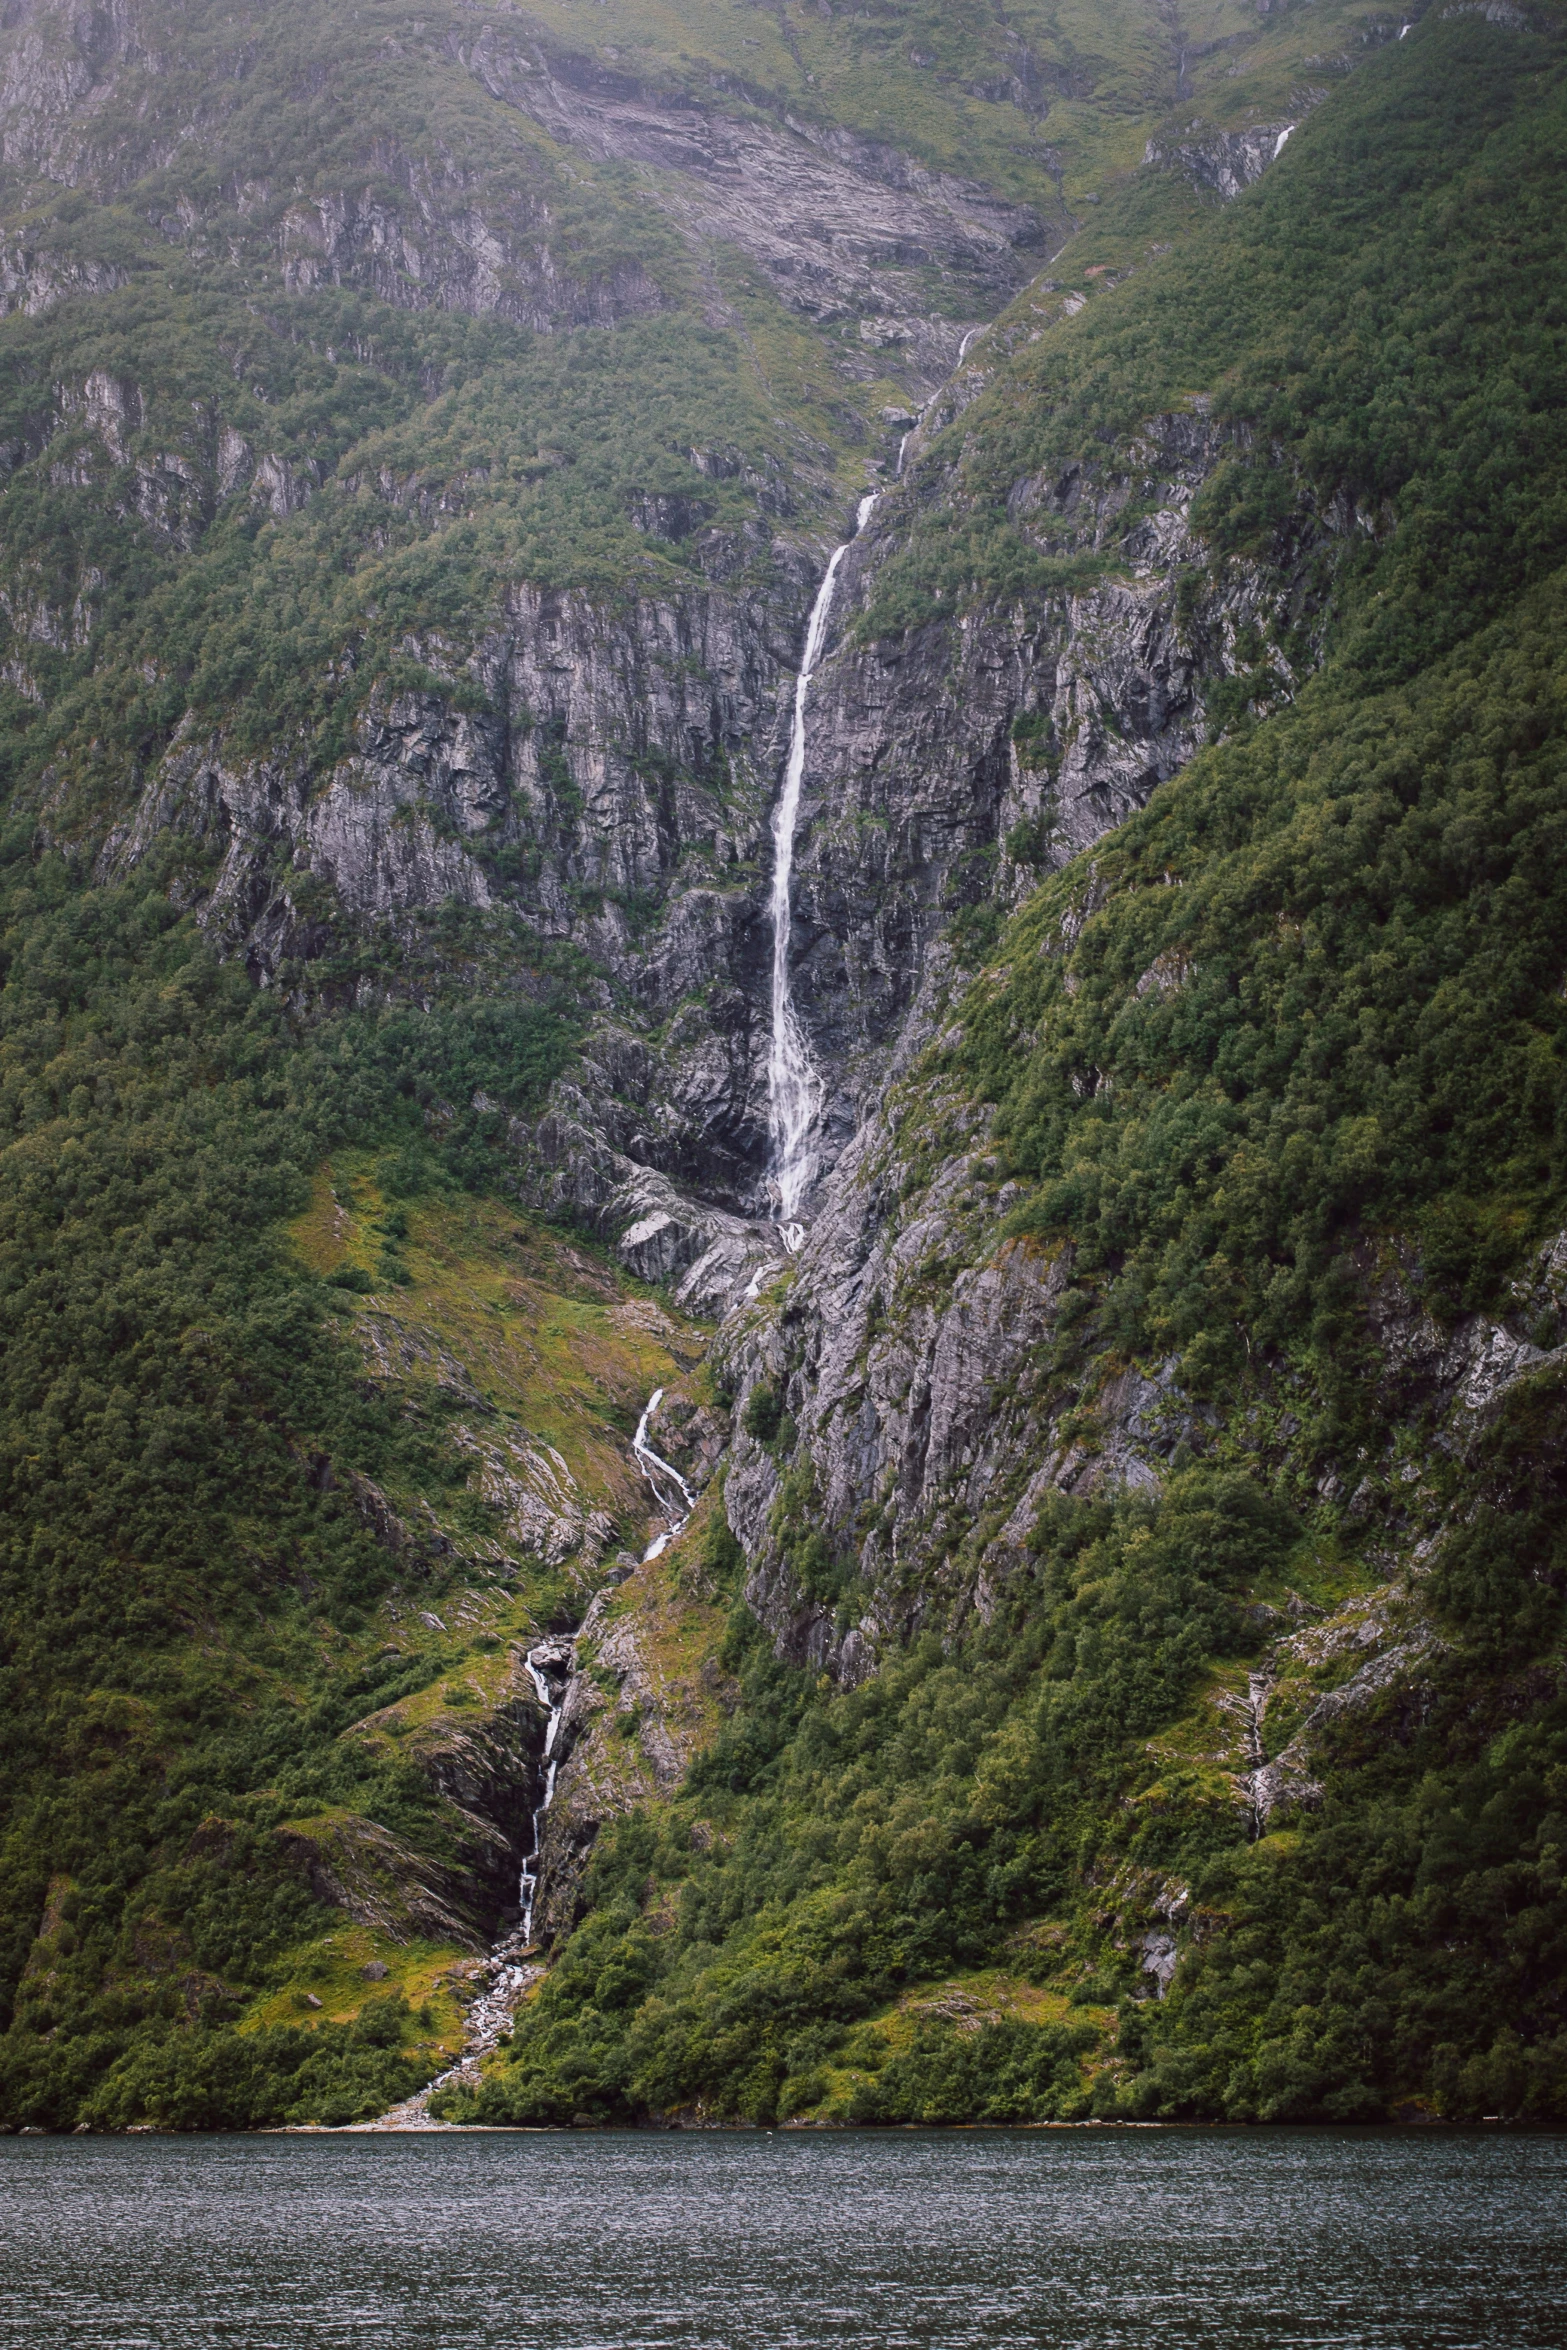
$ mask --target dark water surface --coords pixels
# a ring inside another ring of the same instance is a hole
[[[1321,2345],[1557,2350],[1567,2343],[1567,2139],[1384,2133],[1191,2132],[1028,2134],[457,2135],[0,2140],[0,2343],[101,2350],[239,2350],[491,2350],[636,2350],[666,2344],[713,2350],[823,2350],[824,2345],[1050,2345],[1050,2350]]]

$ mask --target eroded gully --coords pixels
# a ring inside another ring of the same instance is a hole
[[[544,1826],[568,1749],[578,1640],[591,1630],[614,1586],[611,1582],[597,1593],[576,1633],[539,1641],[527,1653],[523,1665],[548,1716],[540,1760],[543,1777],[539,1800],[531,1813],[529,1847],[520,1864],[517,1920],[482,1959],[463,1970],[463,1984],[474,1992],[466,2013],[462,2056],[417,2094],[371,2122],[351,2126],[360,2130],[416,2130],[448,2127],[430,2115],[430,2099],[439,2090],[454,2087],[478,2088],[484,2059],[510,2031],[519,2005],[546,1970],[533,1936],[543,1869]],[[653,1448],[648,1434],[665,1394],[662,1388],[653,1391],[639,1419],[630,1449],[663,1523],[643,1552],[645,1562],[658,1558],[683,1529],[695,1506],[695,1496],[679,1471]]]

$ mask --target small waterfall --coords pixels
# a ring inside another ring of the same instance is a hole
[[[695,1506],[695,1497],[677,1470],[652,1449],[646,1438],[649,1425],[663,1399],[664,1390],[655,1389],[644,1409],[632,1442],[633,1455],[654,1496],[655,1503],[669,1521],[665,1531],[656,1537],[644,1553],[644,1562],[656,1559],[685,1526]],[[669,1487],[679,1495],[678,1503],[671,1501]]]
[[[522,1914],[516,1947],[526,1951],[532,1944],[533,1919],[538,1887],[543,1824],[553,1799],[560,1760],[556,1750],[574,1666],[574,1651],[569,1641],[537,1645],[526,1657],[525,1666],[540,1699],[549,1712],[543,1754],[545,1776],[541,1799],[531,1815],[531,1849],[523,1859],[519,1884],[519,1904]],[[552,1687],[546,1667],[563,1676],[558,1696]]]
[[[479,2088],[483,2060],[512,2027],[520,2002],[547,1969],[534,1954],[534,1922],[542,1869],[542,1839],[564,1753],[567,1709],[576,1676],[576,1638],[592,1632],[615,1584],[609,1583],[598,1592],[576,1634],[542,1641],[526,1652],[523,1665],[548,1716],[542,1753],[544,1777],[540,1799],[531,1813],[530,1848],[521,1861],[518,1891],[520,1922],[502,1935],[481,1964],[466,1970],[476,1992],[466,2017],[462,2055],[422,2090],[371,2123],[348,2125],[356,2130],[415,2130],[433,2127],[428,2105],[432,2094],[456,2084],[469,2091]],[[677,1469],[652,1448],[647,1433],[665,1394],[662,1387],[651,1393],[631,1443],[634,1458],[668,1524],[644,1554],[647,1560],[656,1559],[687,1523],[697,1499]]]
[[[420,2091],[371,2123],[349,2125],[358,2130],[415,2130],[434,2127],[428,2107],[433,2094],[453,2086],[472,2092],[480,2087],[483,2061],[512,2028],[518,2006],[546,1969],[532,1954],[534,1916],[539,1881],[542,1828],[553,1798],[561,1758],[558,1749],[575,1668],[574,1640],[562,1638],[537,1644],[524,1658],[525,1669],[549,1715],[543,1752],[545,1773],[542,1797],[531,1814],[531,1849],[521,1862],[518,1893],[521,1921],[502,1934],[481,1963],[463,1970],[475,1991],[464,2021],[464,2045],[458,2058]]]
[[[902,479],[908,444],[923,424],[926,417],[939,396],[939,392],[933,394],[919,407],[917,424],[901,436],[895,467],[895,478]],[[962,340],[952,373],[961,367],[971,347],[987,330],[986,324],[982,324],[966,332]]]
[[[809,1141],[821,1109],[821,1089],[792,1000],[790,967],[792,871],[796,825],[807,750],[807,702],[812,678],[824,644],[838,572],[851,540],[836,548],[831,557],[810,614],[802,665],[796,684],[790,745],[784,781],[773,822],[775,853],[771,898],[773,930],[772,1034],[768,1068],[769,1122],[773,1156],[773,1184],[779,1225],[787,1247],[796,1250],[805,1237],[797,1215],[815,1173],[816,1157]],[[859,501],[855,535],[862,531],[877,500],[873,493]]]

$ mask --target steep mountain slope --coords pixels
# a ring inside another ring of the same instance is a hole
[[[656,2109],[885,2120],[1223,2113],[1239,2119],[1560,2112],[1563,2095],[1561,1341],[1560,999],[1567,935],[1556,880],[1564,749],[1560,50],[1518,28],[1429,25],[1303,128],[1263,187],[1182,250],[1020,351],[926,459],[859,558],[866,616],[825,692],[862,727],[915,587],[960,607],[945,635],[954,729],[967,724],[984,669],[1027,863],[1063,868],[1003,927],[1012,878],[948,940],[980,973],[931,959],[894,1086],[869,1111],[826,1188],[798,1266],[719,1340],[739,1422],[726,1482],[741,1708],[675,1802],[618,1831],[593,1865],[590,1912],[477,2110],[495,2118]],[[1150,762],[1127,645],[1185,655],[1189,721],[1215,737],[1097,849],[1072,857],[1094,757]],[[815,869],[827,873],[859,794],[897,805],[896,766],[848,754]]]
[[[1562,492],[1559,28],[1500,6],[1403,24],[1373,7],[1062,10],[661,6],[232,9],[142,0],[94,14],[23,4],[0,31],[5,1086],[3,2112],[54,2126],[363,2118],[480,2048],[446,2109],[498,2118],[719,2117],[1556,2111],[1562,2094],[1556,1354]],[[797,1257],[768,1219],[769,834],[805,620],[828,550],[872,487],[809,706],[792,981],[824,1089],[820,1182]]]
[[[599,1216],[607,1236],[647,1221],[650,1167],[743,1214],[765,1204],[765,837],[795,645],[824,552],[973,332],[1068,235],[1077,180],[1137,159],[1199,84],[1215,126],[1283,119],[1320,93],[1301,77],[1302,29],[1217,21],[1196,44],[1144,0],[1098,19],[1092,49],[1072,24],[887,13],[875,22],[638,4],[595,14],[586,48],[580,11],[218,10],[148,3],[83,25],[47,7],[18,11],[4,42],[10,344],[4,672],[17,788],[46,809],[51,832],[121,872],[172,825],[193,847],[188,890],[213,941],[291,988],[383,982],[427,909],[456,902],[488,916],[527,985],[543,944],[580,950],[595,1045],[534,1153],[533,1198]],[[1374,11],[1341,8],[1311,21],[1351,59],[1388,30]],[[1252,177],[1277,136],[1216,126],[1197,145]],[[994,837],[983,800],[935,852],[938,878]],[[1200,203],[1186,151],[1149,177],[1182,220]],[[700,1256],[713,1226],[688,1213],[680,1249]]]

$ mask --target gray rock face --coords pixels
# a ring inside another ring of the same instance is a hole
[[[737,1204],[755,1190],[766,1125],[757,1006],[766,1000],[759,870],[788,644],[764,604],[715,589],[610,615],[579,596],[519,588],[507,623],[460,660],[442,644],[421,647],[430,666],[483,686],[484,714],[458,712],[439,694],[401,694],[366,714],[350,755],[322,782],[300,761],[237,759],[221,739],[182,729],[100,857],[102,871],[125,870],[172,830],[189,836],[208,862],[199,905],[209,936],[266,980],[367,924],[405,932],[421,912],[444,904],[524,913],[531,933],[585,948],[626,1008],[606,1025],[536,1136],[517,1135],[540,1204],[597,1210],[632,1179],[626,1161],[682,1178]],[[646,1206],[627,1195],[627,1222],[641,1220]],[[645,1042],[644,1023],[663,1029],[656,1051]]]
[[[582,949],[600,973],[595,1032],[535,1131],[514,1136],[522,1194],[544,1209],[582,1214],[706,1312],[742,1297],[777,1252],[765,1229],[769,805],[778,783],[804,617],[828,550],[786,539],[793,490],[780,467],[747,478],[758,512],[742,530],[710,529],[699,495],[647,493],[632,520],[682,549],[697,575],[690,590],[606,609],[579,595],[515,585],[501,617],[470,642],[410,637],[407,655],[453,688],[386,697],[362,715],[351,750],[324,776],[291,750],[244,758],[219,732],[183,725],[102,854],[103,871],[123,870],[173,829],[205,854],[187,886],[211,938],[266,983],[376,929],[409,946],[430,909],[452,907]],[[435,20],[390,34],[474,115],[473,155],[380,140],[360,165],[335,94],[341,60],[311,51],[298,62],[337,130],[316,172],[277,186],[229,153],[242,132],[249,53],[241,24],[191,73],[162,49],[164,16],[140,0],[79,17],[51,0],[26,0],[0,26],[0,146],[13,173],[114,198],[155,182],[157,233],[197,254],[264,258],[295,292],[353,283],[399,305],[489,310],[544,328],[631,315],[664,299],[635,263],[576,278],[557,250],[554,220],[573,169],[630,172],[703,270],[714,241],[741,249],[830,341],[847,380],[906,382],[913,415],[958,357],[962,308],[989,317],[1044,259],[1061,226],[864,136],[780,117],[741,92],[679,100],[509,21]],[[854,635],[884,558],[930,492],[921,479],[889,497],[842,572],[836,653],[816,679],[796,888],[796,1002],[827,1088],[823,1163],[830,1166],[880,1084],[946,923],[965,902],[1016,895],[1139,805],[1203,738],[1207,682],[1236,667],[1235,639],[1279,583],[1237,574],[1210,604],[1176,618],[1174,579],[1192,551],[1185,515],[1225,444],[1202,416],[1157,418],[1120,470],[1016,484],[1013,521],[1054,549],[1114,553],[1116,583],[930,623],[894,644]],[[212,418],[202,446],[160,447],[139,387],[102,371],[57,390],[62,465],[181,546],[193,546],[224,499],[243,499],[281,523],[319,497],[370,495],[426,516],[462,509],[464,485],[377,476],[342,480]],[[0,261],[0,295],[36,309],[76,283],[67,249],[15,238]],[[95,624],[90,582],[72,606],[13,613],[12,684],[41,697],[23,642],[82,642]],[[746,460],[716,447],[688,452],[698,476],[730,477]],[[1039,78],[1015,43],[1020,89]]]
[[[236,17],[226,55],[207,47],[201,70],[189,71],[165,13],[124,0],[86,12],[45,0],[16,0],[0,24],[0,158],[11,173],[44,189],[69,187],[113,203],[156,174],[155,230],[199,259],[235,260],[243,250],[279,264],[290,292],[351,283],[398,307],[463,309],[548,331],[564,326],[599,325],[661,309],[665,298],[641,261],[629,254],[592,273],[574,269],[563,251],[555,214],[567,184],[555,173],[485,174],[432,139],[421,152],[381,130],[349,158],[330,139],[309,186],[292,172],[273,182],[258,161],[246,104],[254,32]],[[0,291],[35,314],[63,295],[119,281],[78,260],[23,247],[0,264]],[[344,62],[324,46],[297,66],[325,94],[342,76]],[[463,73],[432,30],[418,43],[436,76]],[[395,57],[402,47],[394,36],[381,46]]]
[[[624,1181],[608,1199],[597,1221],[606,1232],[618,1233],[617,1254],[624,1267],[646,1281],[673,1281],[675,1300],[685,1313],[716,1319],[754,1293],[762,1277],[782,1265],[785,1249],[775,1225],[744,1219],[687,1198],[655,1171],[628,1162]]]
[[[319,1833],[285,1826],[277,1831],[277,1845],[284,1862],[305,1881],[314,1896],[399,1944],[425,1939],[477,1950],[482,1947],[487,1920],[482,1893],[476,1903],[474,1896],[505,1842],[492,1828],[462,1853],[460,1868],[440,1867],[373,1820],[346,1812],[335,1816]]]
[[[1051,554],[1113,554],[1117,576],[1081,593],[1044,595],[945,619],[890,641],[859,643],[853,622],[873,601],[879,564],[917,523],[927,492],[918,481],[887,495],[845,563],[835,613],[837,651],[818,671],[809,711],[809,752],[796,853],[796,997],[828,1080],[827,1134],[836,1149],[852,1134],[917,997],[935,939],[961,905],[983,899],[1014,900],[1137,810],[1206,740],[1212,685],[1244,670],[1245,633],[1284,607],[1306,610],[1308,558],[1344,544],[1354,518],[1303,509],[1282,566],[1232,563],[1219,581],[1196,570],[1205,557],[1187,522],[1193,498],[1234,444],[1199,412],[1153,417],[1115,470],[1077,463],[1057,478],[1019,480],[1008,500],[1014,522]],[[1276,660],[1274,691],[1293,686]]]
[[[1071,1263],[1065,1251],[1002,1237],[1012,1189],[994,1182],[981,1119],[953,1101],[943,1129],[949,1153],[928,1182],[914,1174],[915,1133],[900,1137],[898,1113],[870,1118],[831,1178],[781,1311],[766,1294],[719,1332],[719,1357],[740,1397],[726,1499],[730,1523],[751,1564],[746,1596],[785,1651],[852,1682],[873,1668],[880,1644],[929,1618],[989,1608],[1020,1555],[1046,1492],[1156,1485],[1194,1418],[1171,1378],[1104,1361],[1069,1386],[1047,1370]],[[810,1530],[824,1533],[838,1560],[869,1586],[871,1602],[860,1623],[843,1630],[831,1604],[802,1595],[790,1559],[790,1527],[778,1518],[785,1469],[811,1470]],[[741,1415],[753,1389],[765,1383],[780,1393],[795,1433],[787,1461],[745,1433]]]
[[[935,272],[972,288],[976,318],[994,313],[1061,241],[1030,207],[1005,203],[979,183],[932,171],[898,150],[839,128],[748,118],[673,100],[594,60],[518,43],[508,30],[488,25],[467,55],[469,69],[488,92],[526,113],[561,142],[600,160],[645,167],[650,200],[697,240],[721,239],[759,262],[789,303],[822,323],[857,317],[866,362],[843,369],[872,381],[891,359],[915,389],[934,390],[955,361],[964,328],[930,309],[928,276]]]
[[[264,978],[320,950],[348,920],[404,925],[435,904],[523,908],[537,931],[585,946],[617,995],[539,1122],[513,1130],[519,1188],[535,1207],[590,1219],[642,1278],[672,1281],[689,1311],[745,1310],[742,1376],[779,1378],[818,1483],[824,1523],[900,1621],[927,1602],[957,1531],[982,1521],[989,1531],[959,1575],[980,1607],[1018,1549],[1047,1486],[1151,1481],[1190,1421],[1166,1374],[1122,1366],[1101,1392],[1046,1406],[1036,1384],[1066,1266],[994,1238],[1007,1204],[988,1177],[982,1132],[948,1134],[942,1176],[911,1206],[897,1132],[868,1104],[938,1020],[948,966],[939,933],[966,896],[1020,893],[1137,808],[1203,739],[1209,682],[1238,668],[1238,634],[1291,590],[1288,575],[1237,565],[1177,615],[1175,580],[1195,552],[1186,514],[1228,443],[1199,413],[1153,419],[1122,471],[1019,482],[1011,500],[1021,527],[1120,557],[1121,578],[1079,595],[932,624],[893,645],[840,640],[813,693],[797,901],[797,993],[829,1090],[828,1157],[855,1134],[823,1189],[783,1326],[765,1312],[781,1245],[755,1211],[765,1162],[765,812],[782,747],[791,651],[764,599],[713,588],[607,615],[579,596],[517,590],[508,622],[468,653],[426,642],[425,663],[482,684],[484,713],[458,713],[440,694],[402,695],[367,715],[352,753],[320,787],[274,763],[231,762],[221,743],[179,738],[104,861],[129,864],[172,825],[204,842],[216,864],[202,919]],[[730,1485],[730,1514],[755,1563],[754,1594],[769,1621],[804,1653],[825,1654],[829,1610],[801,1606],[770,1524],[779,1478],[772,1456],[742,1437]],[[899,516],[889,499],[887,534],[871,531],[845,564],[844,620],[866,604]],[[851,1632],[842,1670],[872,1654],[875,1628]],[[1299,547],[1331,538],[1336,517],[1305,517]],[[655,914],[635,933],[624,908],[640,898]]]
[[[1186,140],[1150,139],[1145,152],[1145,164],[1179,172],[1228,202],[1262,177],[1296,127],[1293,121],[1277,121],[1230,133],[1214,132]]]
[[[45,314],[59,301],[81,295],[112,291],[124,282],[124,272],[115,264],[55,249],[44,236],[13,233],[0,239],[0,318],[18,313],[33,317]]]
[[[785,541],[791,489],[782,472],[753,480],[759,515],[743,532],[709,530],[699,497],[648,492],[632,519],[684,548],[700,575],[688,591],[607,609],[580,595],[515,585],[502,616],[472,642],[411,638],[406,652],[454,690],[395,694],[365,711],[350,751],[323,777],[286,751],[255,759],[187,722],[101,854],[103,871],[124,870],[172,829],[205,852],[188,885],[211,938],[268,983],[377,928],[408,945],[430,909],[455,907],[583,950],[600,973],[594,1033],[536,1127],[512,1135],[521,1195],[543,1210],[586,1216],[644,1277],[673,1280],[690,1308],[715,1314],[753,1297],[780,1260],[765,1221],[769,806],[779,778],[803,618],[828,550]],[[175,71],[152,8],[127,0],[82,19],[47,0],[26,0],[0,27],[0,146],[12,171],[113,198],[159,172],[158,233],[201,254],[220,229],[229,255],[265,254],[295,292],[354,283],[400,305],[490,310],[543,327],[628,316],[664,299],[635,263],[575,279],[552,241],[567,155],[631,173],[693,257],[737,246],[806,318],[836,330],[834,364],[850,379],[905,381],[913,414],[951,371],[964,331],[954,310],[990,317],[1046,257],[1060,226],[866,137],[772,115],[745,95],[679,100],[506,20],[399,29],[437,77],[452,77],[515,171],[383,141],[344,177],[344,143],[289,187],[219,170],[241,118],[247,50],[236,26],[231,75]],[[1205,738],[1212,684],[1239,671],[1244,633],[1301,594],[1306,558],[1355,519],[1302,512],[1292,548],[1272,567],[1237,565],[1177,610],[1177,579],[1193,570],[1190,502],[1231,445],[1201,411],[1159,417],[1118,457],[1012,485],[1010,520],[1045,551],[1112,557],[1115,576],[1083,592],[1016,599],[874,642],[861,629],[882,565],[943,486],[921,465],[886,498],[842,569],[834,649],[813,686],[795,897],[795,1001],[827,1089],[821,1162],[832,1168],[913,1032],[946,924],[967,903],[1016,897],[1139,807]],[[443,508],[463,490],[380,476],[337,483],[217,422],[196,458],[156,448],[139,387],[101,371],[57,391],[63,465],[98,479],[176,543],[191,544],[223,498],[244,498],[281,523],[311,499],[340,493]],[[972,1377],[989,1393],[983,1358],[1040,1309],[1023,1259],[984,1272],[939,1337],[920,1324],[879,1377],[934,1383],[901,1442],[900,1506],[929,1514],[974,1447],[941,1400]],[[13,239],[0,261],[0,295],[36,310],[76,281],[48,245]],[[1220,140],[1222,193],[1265,168],[1283,125]],[[35,641],[61,645],[93,625],[91,591],[74,608],[22,615]],[[838,1231],[870,1141],[822,1208],[823,1231]],[[744,464],[737,452],[704,448],[690,462],[715,480]],[[329,96],[337,61],[312,55],[300,64]],[[1039,79],[1020,48],[1010,76],[1026,94]]]
[[[1115,552],[1117,577],[1087,591],[938,621],[889,645],[859,642],[849,623],[871,603],[877,562],[905,525],[901,499],[889,498],[845,563],[840,640],[813,693],[799,871],[797,994],[831,1092],[826,1122],[841,1153],[819,1187],[795,1281],[775,1306],[766,1287],[718,1340],[741,1403],[762,1382],[781,1394],[787,1457],[739,1432],[726,1492],[731,1525],[748,1553],[750,1599],[783,1649],[853,1680],[872,1667],[880,1641],[930,1615],[991,1608],[1050,1492],[1156,1485],[1201,1424],[1172,1367],[1101,1358],[1068,1379],[1051,1372],[1068,1257],[1003,1237],[1012,1196],[995,1176],[981,1110],[925,1081],[917,1106],[898,1101],[896,1076],[942,1028],[954,978],[941,930],[965,899],[1025,894],[1043,868],[1066,866],[1146,800],[1206,739],[1211,689],[1245,670],[1244,637],[1284,609],[1312,624],[1308,565],[1332,562],[1356,518],[1302,504],[1274,562],[1208,570],[1188,524],[1192,500],[1231,445],[1198,408],[1151,420],[1114,470],[1078,462],[1058,477],[1019,480],[1008,503],[1016,523],[1050,551]],[[862,1621],[844,1630],[832,1603],[803,1590],[793,1559],[807,1521],[832,1549],[840,1581],[856,1576],[872,1595]],[[1097,900],[1091,863],[1062,925],[1066,947]],[[1144,974],[1144,990],[1178,989],[1183,971],[1169,962]],[[1279,665],[1267,691],[1292,690]]]
[[[914,392],[929,392],[949,370],[962,336],[953,293],[966,288],[975,319],[995,313],[1066,232],[973,181],[933,171],[896,149],[846,131],[764,116],[746,92],[700,106],[644,86],[595,57],[544,45],[510,20],[473,25],[446,11],[382,36],[383,58],[422,64],[434,86],[481,114],[485,144],[469,155],[434,134],[420,147],[388,134],[331,140],[309,178],[260,169],[244,107],[255,41],[243,19],[189,72],[162,14],[129,0],[84,13],[51,0],[17,0],[0,25],[0,161],[22,178],[115,200],[156,174],[156,229],[197,257],[234,259],[243,247],[279,265],[290,292],[353,284],[398,307],[490,314],[541,330],[609,323],[662,309],[667,299],[648,263],[631,253],[583,267],[562,227],[574,186],[558,148],[638,172],[649,203],[700,248],[720,239],[760,264],[787,300],[819,323],[858,320],[860,349],[843,351],[841,372],[870,383],[894,368]],[[18,252],[0,261],[0,298],[35,311],[92,282],[77,261]],[[344,59],[306,40],[298,65],[327,110],[356,102]]]

